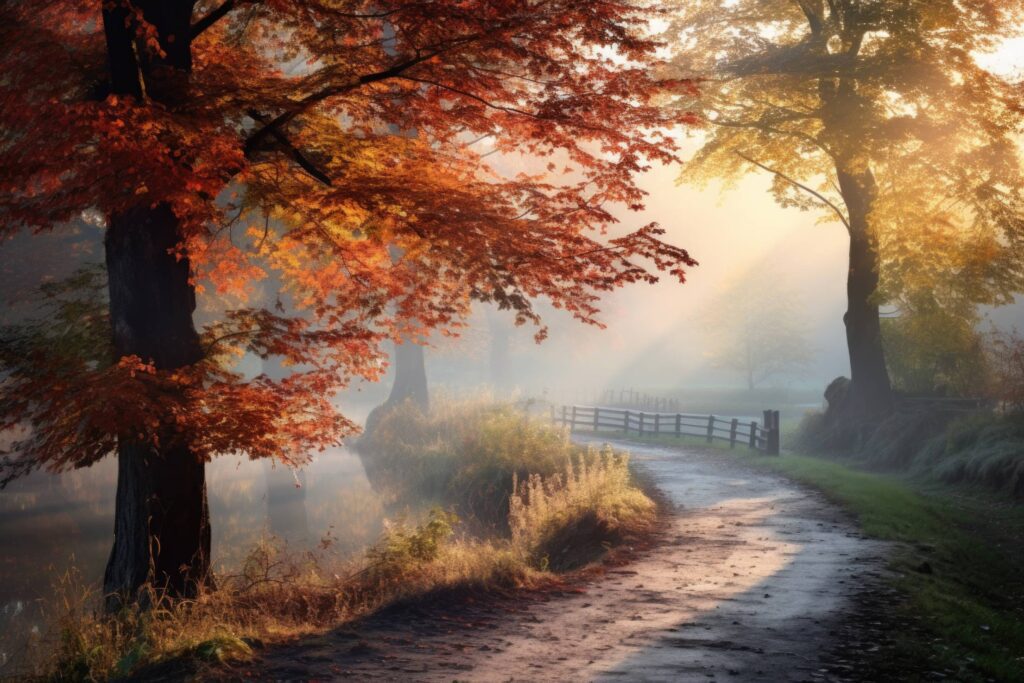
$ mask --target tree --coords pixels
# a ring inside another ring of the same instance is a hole
[[[798,293],[785,285],[784,274],[772,269],[754,268],[730,283],[710,304],[704,317],[710,340],[708,355],[712,363],[717,367],[740,373],[751,390],[770,378],[805,371],[813,356],[813,351],[807,341],[808,333],[806,322],[801,315],[802,305]]]
[[[610,2],[480,0],[444,4],[425,0],[222,0],[59,0],[47,3],[0,3],[0,232],[58,230],[85,211],[104,217],[112,349],[98,358],[59,356],[44,342],[51,332],[20,338],[21,356],[6,348],[1,430],[33,427],[3,458],[3,480],[42,467],[57,470],[88,465],[115,451],[119,462],[114,545],[103,583],[108,594],[131,600],[146,583],[171,595],[189,595],[211,580],[205,462],[218,454],[236,452],[295,464],[357,430],[329,401],[352,377],[379,378],[383,343],[437,327],[457,326],[474,301],[498,301],[537,323],[531,300],[545,297],[587,323],[597,323],[599,295],[628,283],[655,280],[660,269],[682,280],[691,260],[685,251],[664,243],[655,224],[601,238],[614,222],[611,204],[641,209],[644,195],[633,179],[649,163],[677,160],[668,129],[685,119],[652,106],[663,87],[650,75],[657,43],[644,34],[652,15],[645,7]],[[241,299],[267,274],[277,277],[296,310],[242,304],[198,329],[192,316],[205,284]],[[502,176],[465,142],[485,136],[502,152],[552,158],[550,172]],[[280,380],[263,375],[247,381],[226,361],[244,351],[300,369]],[[386,20],[398,49],[382,36]],[[391,135],[395,129],[419,131],[416,137]],[[402,250],[393,262],[388,247]]]
[[[976,53],[992,49],[1000,39],[1019,32],[1022,1],[962,3],[951,0],[742,0],[726,4],[716,0],[679,2],[678,18],[670,32],[679,47],[673,73],[705,76],[697,106],[708,127],[704,144],[684,171],[684,178],[705,181],[716,176],[731,179],[757,169],[772,174],[772,191],[780,205],[823,210],[826,217],[843,223],[850,237],[846,325],[852,384],[844,413],[852,420],[883,416],[893,400],[880,334],[879,304],[901,287],[898,277],[909,262],[954,274],[961,292],[976,302],[1003,301],[1024,282],[1019,254],[1024,234],[1021,167],[1014,136],[1021,122],[1010,85],[977,65]],[[974,247],[951,261],[942,259],[966,241]]]
[[[895,316],[882,318],[883,341],[890,372],[895,389],[914,394],[930,394],[964,396],[979,396],[986,388],[988,371],[983,335],[976,329],[977,315],[958,315],[934,303],[932,297],[909,301]]]

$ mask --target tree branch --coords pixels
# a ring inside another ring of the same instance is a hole
[[[750,163],[768,172],[773,174],[800,189],[810,194],[835,212],[835,213],[843,224],[849,230],[851,226],[849,221],[845,215],[836,205],[823,195],[809,187],[778,171],[769,167],[738,151],[734,151],[736,155]]]
[[[332,181],[325,171],[321,170],[298,149],[291,142],[283,132],[277,129],[273,129],[268,132],[282,147],[285,151],[289,153],[296,164],[312,177],[326,186],[332,186]],[[251,118],[261,123],[265,123],[266,117],[251,109],[248,113]],[[247,156],[250,156],[248,149]]]
[[[342,84],[329,86],[307,96],[251,134],[245,144],[245,152],[247,156],[269,135],[273,134],[296,117],[314,105],[329,98],[349,92],[365,85],[397,76],[412,67],[429,60],[441,53],[437,50],[419,55],[394,65],[387,69],[362,76],[355,80]]]
[[[194,39],[214,24],[233,10],[240,3],[235,0],[225,0],[223,3],[195,22],[191,28],[191,38]]]

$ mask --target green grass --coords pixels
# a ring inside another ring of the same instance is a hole
[[[958,680],[1024,680],[1024,601],[1019,540],[1024,529],[1024,510],[972,492],[966,495],[956,489],[931,487],[927,492],[910,480],[860,471],[824,458],[787,454],[777,458],[749,457],[754,465],[776,471],[822,491],[829,498],[854,513],[867,536],[900,543],[891,560],[897,586],[908,595],[910,616],[916,616],[937,639],[924,643],[919,635],[901,634],[898,646],[905,658],[933,657],[944,668],[956,669]],[[919,571],[926,562],[932,573]]]

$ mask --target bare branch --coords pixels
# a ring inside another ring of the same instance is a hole
[[[823,195],[809,187],[797,181],[781,172],[771,168],[760,162],[736,150],[737,156],[758,167],[768,172],[773,174],[800,189],[810,194],[835,212],[835,213],[843,224],[849,230],[851,226],[849,221],[845,215],[836,205]]]

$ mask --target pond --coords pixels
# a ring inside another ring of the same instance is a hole
[[[232,572],[255,545],[267,539],[296,551],[319,548],[326,538],[332,556],[353,557],[380,535],[385,511],[367,480],[360,459],[346,448],[335,448],[319,454],[299,473],[278,465],[236,457],[220,457],[207,466],[212,530],[212,555],[215,571]],[[14,482],[0,493],[0,679],[8,665],[14,666],[27,638],[48,628],[44,606],[56,582],[69,571],[78,572],[83,583],[98,589],[112,542],[116,470],[116,459],[109,457],[91,468],[57,475],[38,473]]]

